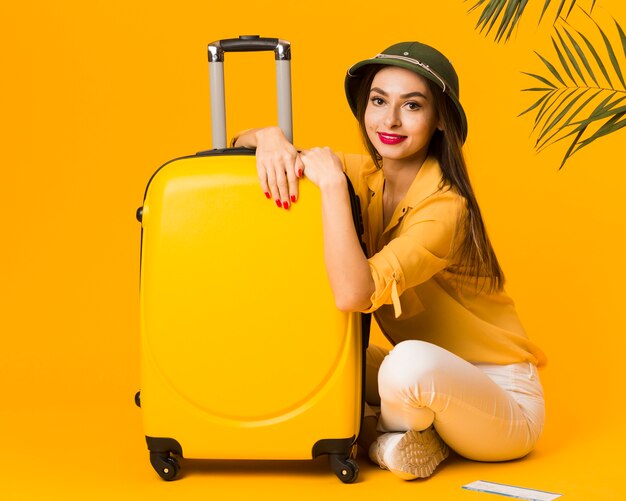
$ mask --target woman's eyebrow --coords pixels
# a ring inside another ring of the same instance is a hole
[[[403,99],[405,99],[411,97],[421,97],[425,99],[427,99],[427,96],[424,94],[418,91],[414,91],[416,92],[413,92],[399,96]]]
[[[379,93],[385,96],[389,95],[383,90],[377,87],[373,87],[370,89],[370,93],[375,92]]]
[[[418,91],[413,92],[401,95],[400,98],[404,99],[412,97],[421,97],[425,99],[427,99],[426,95]],[[374,87],[370,89],[370,93],[375,92],[376,92],[384,96],[388,96],[388,95],[383,89],[376,87]]]

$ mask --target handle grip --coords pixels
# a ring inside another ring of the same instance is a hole
[[[256,35],[243,35],[238,38],[220,40],[209,44],[208,49],[210,62],[223,62],[225,52],[246,52],[269,51],[274,51],[276,60],[291,60],[290,43],[276,38],[263,38]]]

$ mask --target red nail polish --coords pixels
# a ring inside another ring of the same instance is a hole
[[[283,202],[283,204],[282,204],[284,209],[288,209],[289,207],[289,203],[287,202]]]
[[[291,199],[292,203],[295,203],[296,202],[296,198],[295,195],[291,195]]]
[[[277,199],[276,201],[275,199],[275,204],[276,202],[277,207],[282,208],[282,206],[281,201]]]
[[[269,198],[270,200],[271,196],[269,192],[265,192],[265,195],[268,200]]]
[[[300,169],[298,171],[298,177],[302,177],[303,173],[303,171],[304,170]]]

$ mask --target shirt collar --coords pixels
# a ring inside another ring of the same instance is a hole
[[[365,173],[366,181],[371,194],[377,199],[369,205],[368,212],[369,224],[374,226],[370,229],[371,248],[378,248],[380,243],[379,239],[398,225],[407,213],[421,202],[439,190],[442,174],[438,161],[435,157],[429,155],[422,165],[410,186],[403,200],[397,206],[386,228],[383,228],[382,213],[382,192],[384,184],[383,169],[377,169]]]
[[[425,160],[412,183],[401,205],[408,208],[412,208],[439,190],[442,179],[442,172],[438,160],[432,155]]]
[[[400,208],[413,208],[422,201],[438,191],[442,178],[442,172],[438,160],[432,155],[427,157],[417,174],[407,192],[404,199],[400,203]],[[375,193],[382,190],[384,178],[382,169],[379,169],[374,166],[364,173],[367,184],[370,192]]]

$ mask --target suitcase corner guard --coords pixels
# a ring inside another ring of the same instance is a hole
[[[325,454],[329,456],[330,466],[338,478],[344,483],[351,483],[355,482],[358,476],[358,463],[350,457],[351,450],[356,441],[356,435],[350,438],[342,439],[323,439],[316,442],[313,447],[312,452],[312,457],[314,458]]]
[[[147,445],[150,452],[150,460],[151,464],[157,473],[165,480],[170,481],[175,479],[180,471],[180,466],[178,460],[170,455],[173,454],[183,457],[182,448],[177,440],[170,438],[158,438],[146,436]]]

